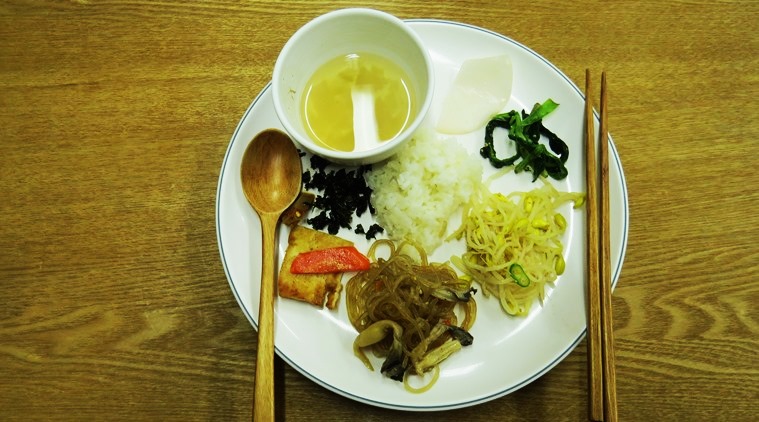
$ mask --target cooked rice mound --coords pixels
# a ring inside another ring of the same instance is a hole
[[[456,214],[459,222],[462,207],[482,180],[482,166],[479,159],[469,154],[462,146],[451,140],[439,139],[435,134],[419,132],[392,158],[375,167],[365,175],[368,186],[373,190],[371,202],[376,211],[376,218],[392,239],[409,239],[421,246],[430,253],[441,245],[446,235],[450,218]]]

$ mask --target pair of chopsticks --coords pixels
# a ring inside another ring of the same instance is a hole
[[[610,234],[609,223],[609,178],[606,72],[602,72],[601,82],[599,139],[596,144],[590,69],[586,69],[585,133],[587,213],[588,307],[588,329],[587,340],[588,350],[589,418],[594,421],[617,422],[617,411],[614,347],[611,302]],[[600,164],[596,161],[596,147],[598,152]]]

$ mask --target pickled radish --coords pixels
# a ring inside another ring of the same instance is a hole
[[[466,60],[461,66],[449,91],[443,101],[441,112],[436,125],[436,130],[442,133],[451,134],[465,134],[484,127],[489,118],[501,111],[506,105],[511,95],[513,76],[512,64],[510,58],[506,55],[488,57]]]

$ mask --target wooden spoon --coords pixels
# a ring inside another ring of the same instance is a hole
[[[242,189],[249,203],[259,216],[261,221],[263,254],[258,322],[258,342],[253,410],[253,419],[257,421],[274,421],[274,390],[273,367],[274,351],[273,308],[276,292],[275,286],[276,236],[280,216],[295,200],[301,191],[302,181],[302,172],[300,156],[291,139],[283,132],[273,129],[267,129],[254,137],[247,147],[243,156],[241,166]]]

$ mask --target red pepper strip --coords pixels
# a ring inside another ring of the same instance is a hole
[[[290,273],[297,274],[334,273],[338,272],[357,271],[366,270],[370,268],[370,261],[353,246],[345,246],[318,250],[301,253],[294,259],[291,265]]]

